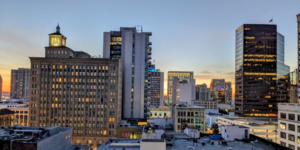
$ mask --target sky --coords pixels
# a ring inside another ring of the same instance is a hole
[[[32,0],[28,1],[16,0],[11,0],[7,1],[0,1],[0,74],[3,79],[3,92],[10,92],[10,75],[11,69],[24,68],[30,68],[30,62],[29,57],[44,57],[44,47],[48,46],[48,34],[54,32],[58,22],[61,28],[61,33],[67,37],[67,46],[77,51],[84,51],[94,56],[103,55],[103,32],[117,30],[121,27],[134,27],[137,25],[141,25],[144,32],[152,32],[150,39],[152,43],[152,60],[155,60],[155,66],[165,73],[165,93],[166,95],[167,75],[167,71],[193,71],[196,79],[196,84],[210,84],[211,79],[216,79],[223,78],[227,81],[235,82],[234,68],[235,58],[235,30],[244,23],[253,24],[269,24],[269,20],[273,18],[273,24],[277,24],[277,30],[285,36],[285,64],[289,65],[292,71],[297,68],[297,32],[296,15],[300,13],[300,0],[253,0],[249,1],[243,0],[213,0],[209,1],[199,0],[153,0],[149,1],[143,0],[90,0],[86,1],[78,0],[54,0],[48,1]]]

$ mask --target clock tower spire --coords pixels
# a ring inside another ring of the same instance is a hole
[[[60,30],[59,23],[56,28],[56,33],[60,33]]]

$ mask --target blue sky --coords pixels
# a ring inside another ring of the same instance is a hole
[[[208,1],[200,0],[153,0],[149,1],[143,0],[113,0],[109,1],[97,0],[91,0],[85,1],[79,0],[43,1],[37,0],[23,1],[8,0],[10,1],[0,1],[0,73],[3,77],[4,81],[4,92],[9,90],[10,74],[10,70],[23,67],[29,68],[29,56],[44,56],[44,47],[48,45],[48,34],[54,32],[58,22],[61,28],[61,32],[67,37],[67,46],[75,50],[81,51],[85,51],[92,55],[102,55],[103,31],[119,30],[119,27],[130,27],[138,25],[142,25],[144,31],[153,33],[151,39],[153,50],[152,57],[155,61],[156,66],[162,70],[166,75],[168,71],[194,71],[197,84],[204,83],[209,84],[211,79],[221,77],[234,83],[235,39],[235,30],[244,23],[263,24],[269,24],[272,15],[279,32],[285,36],[285,63],[291,67],[291,71],[297,67],[297,37],[296,16],[300,11],[300,0],[247,0],[212,0]]]

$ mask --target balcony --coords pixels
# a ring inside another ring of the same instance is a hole
[[[148,61],[150,59],[151,61],[151,56],[147,56]]]
[[[152,47],[148,47],[148,51],[152,51]]]
[[[147,51],[147,54],[150,55],[153,53],[151,51]]]
[[[148,42],[148,45],[152,45],[152,42]]]

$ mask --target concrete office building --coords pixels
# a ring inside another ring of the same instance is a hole
[[[225,79],[212,79],[210,86],[211,94],[212,94],[212,98],[213,100],[218,102],[219,103],[225,103]]]
[[[293,150],[297,150],[300,149],[300,104],[298,103],[279,103],[278,106],[278,143],[284,146],[288,147]]]
[[[123,66],[123,115],[124,118],[148,118],[147,108],[147,104],[150,99],[148,93],[150,86],[150,78],[151,72],[149,71],[151,67],[151,54],[152,49],[150,45],[153,45],[150,41],[151,32],[143,32],[140,28],[136,27],[121,27],[119,31],[104,32],[103,55],[104,59],[105,58],[117,59],[122,58]]]
[[[92,149],[100,142],[106,141],[109,137],[115,137],[117,123],[121,121],[122,107],[122,59],[113,59],[91,58],[88,53],[73,50],[66,46],[66,38],[60,32],[60,28],[57,26],[57,31],[49,35],[49,46],[45,48],[45,57],[30,57],[31,65],[31,92],[29,105],[30,113],[30,126],[40,126],[38,127],[52,126],[73,127],[73,142],[80,144],[93,144]]]
[[[168,104],[171,105],[176,104],[176,101],[172,101],[174,100],[173,98],[173,94],[174,90],[173,87],[175,87],[175,88],[178,86],[173,86],[174,82],[173,84],[173,78],[176,77],[178,78],[178,82],[180,81],[192,79],[194,78],[193,73],[193,72],[177,71],[169,71],[168,74],[168,86],[167,90],[168,100]],[[175,94],[174,96],[176,96]]]
[[[0,76],[0,101],[2,98],[2,93],[3,81],[1,75]]]
[[[300,54],[300,13],[296,16],[297,18],[297,36],[298,40],[296,41],[298,41],[297,45],[298,49],[297,48],[298,54],[297,56],[298,60],[297,58],[298,62],[298,68],[297,68],[299,71],[300,67],[300,57],[298,57]],[[297,95],[298,99],[298,102],[300,102],[300,90],[299,90],[300,88],[298,88],[298,97]],[[300,83],[299,81],[300,81],[299,75],[297,75],[297,79],[298,83]],[[300,87],[299,85],[297,86]]]
[[[205,101],[210,101],[211,99],[211,92],[209,87],[208,89],[206,84],[202,84],[200,85],[196,85],[196,100]]]
[[[203,107],[195,106],[179,105],[181,106],[176,106],[172,107],[172,117],[174,121],[174,131],[177,132],[183,132],[186,127],[195,127],[199,129],[197,130],[203,133],[205,132],[205,108]]]
[[[179,81],[179,78],[177,77],[173,77],[173,91],[172,102],[176,104],[179,104],[179,101],[186,102],[189,104],[187,105],[191,105],[191,101],[196,99],[195,79],[192,79]]]
[[[277,32],[277,25],[267,24],[269,25],[257,24],[245,24],[236,29],[236,43],[235,82],[236,86],[235,107],[235,113],[240,116],[258,116],[277,117],[277,105],[279,102],[283,103],[289,101],[289,91],[290,85],[289,80],[290,67],[284,64],[284,36]]]
[[[232,98],[232,93],[231,82],[225,82],[225,104],[227,102],[231,102]]]
[[[15,99],[21,99],[19,98],[29,99],[30,83],[30,69],[23,68],[19,68],[16,70],[11,70],[11,89],[10,98]]]
[[[148,92],[148,93],[150,97],[150,105],[148,106],[163,106],[164,104],[163,89],[164,91],[164,73],[162,72],[160,72],[160,70],[153,69],[151,70],[150,81],[150,88]]]

